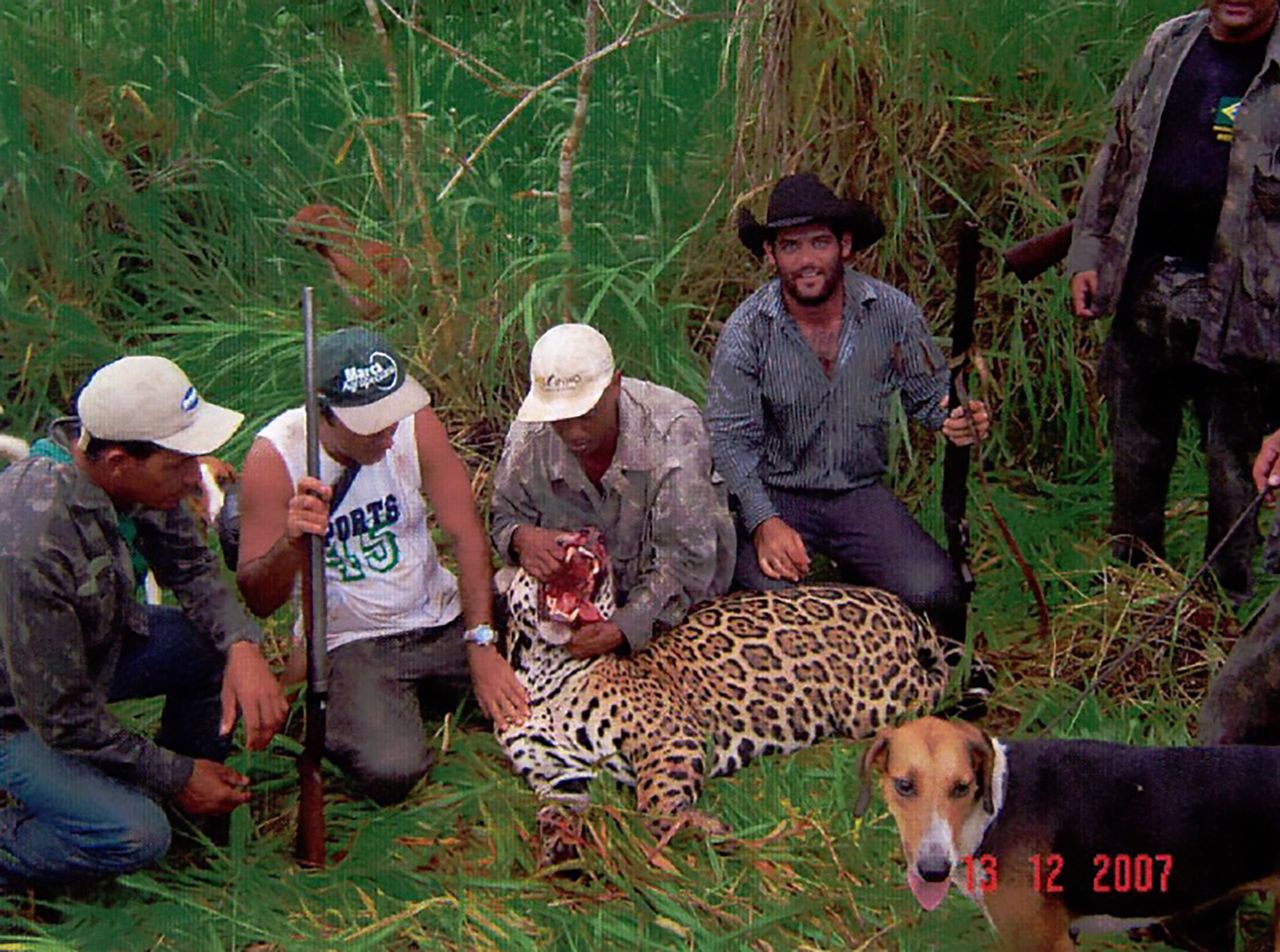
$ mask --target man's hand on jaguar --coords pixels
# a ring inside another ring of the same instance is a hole
[[[493,721],[496,728],[500,730],[520,723],[530,714],[528,695],[506,659],[501,656],[494,645],[476,645],[468,644],[468,659],[476,698],[483,712]]]
[[[562,563],[565,555],[565,541],[572,535],[563,531],[533,526],[519,526],[513,534],[511,543],[519,561],[519,565],[535,578],[543,582],[547,581]]]
[[[623,633],[617,625],[608,621],[603,621],[585,624],[575,630],[566,648],[573,658],[584,659],[611,652],[622,646],[625,640]]]

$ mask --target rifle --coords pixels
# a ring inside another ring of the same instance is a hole
[[[328,693],[327,636],[327,609],[323,537],[311,533],[307,561],[304,565],[302,603],[307,649],[307,680],[304,748],[298,759],[299,801],[295,855],[301,866],[321,869],[326,865],[324,795],[321,761],[324,752]],[[320,471],[319,414],[317,387],[316,348],[312,288],[303,287],[301,302],[304,336],[304,369],[307,475],[318,479]]]
[[[969,400],[965,380],[973,339],[978,252],[978,225],[973,222],[964,222],[959,229],[955,290],[952,355],[950,361],[950,407],[967,406]],[[948,441],[945,451],[942,492],[942,509],[950,559],[964,586],[966,604],[976,585],[968,556],[969,532],[965,514],[969,465],[968,448],[956,447]],[[1043,590],[1008,525],[991,502],[989,488],[980,464],[977,475],[987,497],[987,510],[1020,569],[1037,606],[1040,636],[1047,640],[1049,633],[1049,612]],[[975,440],[974,451],[981,460],[981,444]],[[1062,232],[1071,227],[1069,223],[1054,231]],[[961,617],[962,627],[967,621],[967,617]],[[957,634],[964,636],[963,626]]]
[[[1029,282],[1060,261],[1067,255],[1070,246],[1074,221],[1070,220],[1063,224],[1005,249],[1001,254],[1008,269],[1012,271],[1023,284]]]
[[[949,407],[967,406],[969,401],[965,378],[974,337],[975,302],[979,245],[977,222],[965,221],[959,227],[950,369]],[[966,603],[976,584],[968,555],[969,531],[966,515],[967,482],[969,469],[969,452],[967,447],[959,447],[947,442],[944,453],[941,501],[949,554],[953,566],[964,586]]]

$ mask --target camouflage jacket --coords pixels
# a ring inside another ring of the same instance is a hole
[[[1234,361],[1259,361],[1280,365],[1280,269],[1274,264],[1280,251],[1280,69],[1280,31],[1274,29],[1261,70],[1246,92],[1236,117],[1228,178],[1209,268],[1211,307],[1203,317],[1196,360],[1206,366],[1220,370]],[[1098,271],[1095,311],[1113,313],[1125,279],[1141,202],[1164,105],[1180,66],[1208,21],[1207,11],[1202,10],[1167,21],[1155,30],[1113,98],[1115,117],[1088,178],[1078,212],[1067,262],[1068,272]]]
[[[732,578],[735,555],[735,536],[723,486],[713,474],[708,436],[698,406],[681,394],[651,383],[624,377],[619,402],[619,435],[614,457],[597,489],[549,423],[512,423],[495,476],[491,536],[498,551],[509,564],[516,560],[510,544],[517,526],[528,525],[571,531],[593,526],[601,530],[624,603],[613,617],[632,650],[641,650],[651,638],[655,621],[671,626],[682,620],[691,604],[726,591]]]
[[[31,457],[0,472],[0,716],[0,734],[32,729],[49,747],[78,758],[123,781],[168,798],[182,788],[192,771],[191,759],[168,750],[126,728],[107,708],[109,690],[125,640],[148,636],[145,607],[136,600],[134,570],[128,549],[118,530],[119,517],[109,497],[75,466],[44,457]],[[136,544],[163,586],[173,591],[187,617],[223,651],[238,640],[260,641],[261,633],[223,582],[215,556],[202,541],[185,506],[170,512],[140,509],[130,512],[137,526]]]

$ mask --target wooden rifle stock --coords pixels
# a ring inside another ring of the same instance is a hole
[[[965,379],[974,338],[975,305],[979,246],[977,222],[965,221],[959,228],[955,286],[949,402],[949,407],[967,406],[969,399]],[[966,597],[972,592],[975,582],[968,554],[969,532],[966,515],[967,483],[969,468],[969,449],[948,442],[944,451],[943,476],[941,502],[949,555],[955,570],[963,583]]]
[[[302,603],[307,652],[307,680],[304,748],[298,759],[299,801],[295,855],[300,865],[315,868],[326,866],[324,796],[321,762],[325,746],[328,673],[326,646],[327,630],[327,610],[324,557],[324,538],[311,533],[308,537],[308,561],[304,564]],[[307,476],[320,478],[319,412],[317,388],[316,349],[312,287],[303,287],[301,304],[304,334],[304,369]]]
[[[1010,247],[1001,253],[1008,268],[1024,283],[1029,282],[1066,257],[1070,246],[1074,222],[1072,220]]]

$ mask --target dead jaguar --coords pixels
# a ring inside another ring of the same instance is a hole
[[[614,608],[612,582],[601,548],[581,535],[564,571],[545,586],[518,569],[506,589],[510,615],[505,653],[530,695],[531,714],[523,723],[499,732],[498,739],[514,765],[541,796],[577,807],[585,806],[585,784],[601,770],[636,788],[639,808],[657,818],[692,819],[715,830],[718,826],[692,810],[707,777],[731,773],[758,756],[796,751],[829,736],[868,738],[892,718],[934,707],[944,692],[949,673],[935,629],[896,597],[882,590],[842,585],[811,585],[775,592],[739,592],[695,606],[682,624],[657,635],[643,652],[629,657],[606,655],[580,661],[564,649],[573,620],[609,616]],[[557,822],[551,814],[541,817],[544,828]]]

